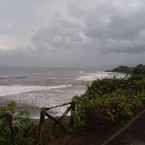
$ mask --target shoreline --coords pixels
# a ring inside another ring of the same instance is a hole
[[[40,110],[41,112],[41,107],[47,107],[57,105],[70,101],[72,97],[76,95],[80,95],[84,94],[87,89],[87,87],[86,89],[88,83],[93,81],[96,78],[100,79],[107,78],[114,78],[112,77],[116,74],[117,77],[122,77],[124,76],[120,73],[106,72],[101,72],[99,71],[95,73],[83,73],[80,77],[76,79],[78,81],[73,80],[73,82],[69,82],[69,84],[71,83],[72,85],[68,87],[62,88],[58,88],[47,90],[38,90],[32,91],[16,94],[1,96],[0,97],[0,105],[2,105],[7,104],[7,103],[12,101],[16,102],[17,106],[17,110],[25,110],[31,113],[32,118],[39,118]],[[50,111],[54,116],[60,116],[64,110],[64,108],[60,108],[59,110],[57,109]]]

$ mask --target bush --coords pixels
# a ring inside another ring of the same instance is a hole
[[[81,125],[78,127],[97,127],[106,126],[111,124],[122,125],[126,123],[131,119],[139,112],[144,109],[145,101],[145,81],[144,77],[140,77],[136,79],[136,77],[134,76],[127,79],[106,79],[94,81],[88,88],[85,94],[79,97],[78,98],[76,102],[76,117],[79,118],[79,124],[77,119],[77,121],[75,121],[76,126]]]
[[[29,136],[29,132],[31,129],[33,125],[31,119],[30,120],[30,115],[29,113],[24,111],[18,112],[16,112],[16,104],[15,102],[11,102],[7,105],[2,107],[0,107],[0,116],[7,112],[9,112],[13,114],[14,114],[15,118],[14,119],[14,126],[16,141],[17,145],[25,145],[25,141],[26,142],[27,142],[26,144],[29,145],[30,143],[29,139],[30,141],[31,139],[31,143],[33,139],[31,138],[30,140]],[[10,131],[7,124],[5,120],[5,118],[0,120],[0,144],[5,145],[11,145],[11,140]]]

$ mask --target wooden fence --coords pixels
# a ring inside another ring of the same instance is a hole
[[[67,130],[66,126],[63,125],[61,121],[62,121],[65,116],[71,111],[71,115],[74,110],[74,104],[75,106],[74,102],[69,102],[67,103],[66,103],[59,105],[47,108],[41,108],[40,116],[39,127],[39,140],[41,139],[41,135],[42,127],[46,119],[46,117],[53,121],[54,121],[55,125],[57,125],[61,127],[64,131],[68,131]],[[125,132],[130,126],[142,116],[145,115],[145,110],[144,110],[141,112],[132,119],[126,126],[122,128],[118,131],[105,141],[102,145],[107,145],[113,141],[115,139],[121,134]],[[16,143],[15,136],[15,131],[13,123],[14,117],[12,113],[7,112],[5,113],[4,114],[0,116],[0,119],[5,119],[8,127],[10,131],[11,140],[11,144],[13,145],[17,145],[14,143]],[[64,106],[68,106],[67,108],[61,117],[58,118],[54,117],[47,112],[50,110],[56,108],[62,107]],[[72,116],[70,116],[70,123],[72,123],[72,118],[73,120]]]
[[[68,130],[66,128],[61,122],[66,115],[72,110],[72,104],[74,103],[70,102],[67,102],[69,103],[65,103],[60,105],[54,106],[47,108],[41,108],[40,116],[39,127],[39,140],[41,137],[41,130],[44,123],[46,119],[46,117],[51,120],[54,121],[55,125],[59,125],[64,131]],[[4,114],[0,116],[0,119],[5,119],[7,125],[9,129],[10,133],[11,144],[14,145],[16,145],[16,140],[14,124],[13,125],[14,119],[14,115],[12,113],[8,112],[4,113]],[[48,111],[55,108],[62,107],[64,106],[68,106],[68,107],[61,117],[58,118],[58,119],[54,117],[47,112]]]

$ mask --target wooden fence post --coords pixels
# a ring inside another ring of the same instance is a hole
[[[67,108],[67,109],[60,118],[61,119],[57,119],[49,114],[48,112],[47,114],[47,111],[55,108],[62,107],[67,105],[71,105],[71,102],[67,102],[69,103],[65,103],[60,105],[53,106],[48,108],[41,108],[40,117],[39,128],[38,132],[39,136],[39,141],[41,138],[41,134],[42,126],[45,120],[45,116],[46,117],[54,121],[55,125],[59,125],[65,132],[66,130],[65,126],[61,123],[61,121],[67,113],[71,110],[71,106]]]
[[[41,132],[42,126],[45,120],[45,108],[41,108],[40,116],[39,129],[39,133],[38,131],[39,135],[39,141],[41,137]]]

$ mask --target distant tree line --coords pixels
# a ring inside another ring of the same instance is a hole
[[[122,65],[111,70],[109,71],[116,72],[127,73],[132,74],[145,75],[145,65],[141,64],[138,65],[134,67],[131,67]]]

